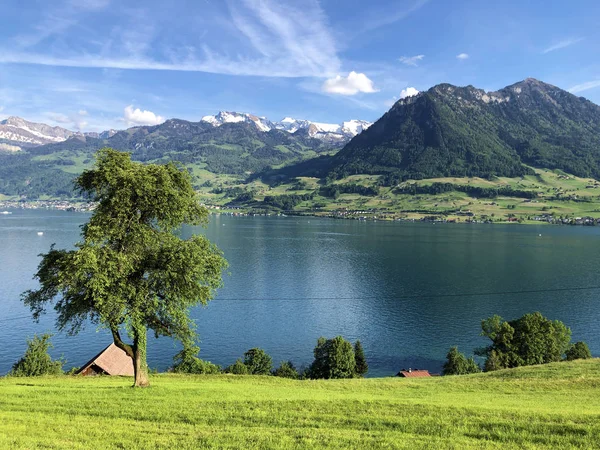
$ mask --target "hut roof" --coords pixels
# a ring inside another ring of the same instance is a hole
[[[86,370],[94,366],[100,369],[104,373],[108,375],[134,376],[134,369],[132,360],[123,350],[119,348],[113,343],[112,343],[88,362],[77,372],[86,374]]]
[[[411,369],[407,370],[401,370],[396,376],[409,378],[414,377],[430,377],[431,375],[428,370],[414,370]]]

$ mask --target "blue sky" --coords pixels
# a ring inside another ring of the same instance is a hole
[[[285,116],[335,123],[350,119],[377,120],[397,98],[445,82],[494,90],[532,76],[600,103],[600,3],[596,0],[505,0],[499,1],[463,0],[217,0],[126,1],[118,0],[3,0],[0,21],[0,117],[14,115],[68,128],[93,131],[154,123],[173,117],[194,120],[221,110],[251,112],[277,121]]]

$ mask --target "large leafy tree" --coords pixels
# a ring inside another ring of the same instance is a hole
[[[529,365],[550,363],[562,360],[565,353],[569,348],[571,336],[571,330],[558,320],[551,321],[538,312],[530,314],[526,314],[520,318],[512,321],[504,321],[496,315],[482,321],[482,335],[488,338],[493,342],[489,346],[478,350],[478,354],[488,357],[485,364],[486,371]]]
[[[222,282],[221,275],[227,264],[219,249],[204,236],[198,234],[184,241],[175,233],[182,224],[207,224],[208,212],[199,202],[192,187],[189,174],[172,163],[159,165],[132,162],[129,154],[106,148],[99,151],[94,168],[86,171],[75,180],[82,194],[99,203],[89,221],[82,228],[82,240],[70,251],[51,248],[43,257],[36,274],[41,288],[23,293],[23,300],[31,309],[35,320],[53,303],[57,314],[57,327],[76,334],[86,322],[103,325],[110,330],[115,344],[134,360],[135,386],[145,386],[149,384],[146,360],[147,333],[150,328],[156,336],[169,336],[191,346],[195,338],[195,326],[188,313],[192,306],[207,303]],[[121,334],[127,332],[132,341],[128,344]]]
[[[328,339],[321,337],[317,340],[317,345],[314,349],[314,360],[308,371],[308,376],[313,379],[325,379],[352,378],[357,376],[354,350],[351,343],[346,340],[340,335],[332,339]]]

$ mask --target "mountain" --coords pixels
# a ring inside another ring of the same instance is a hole
[[[300,132],[308,137],[330,142],[346,142],[370,126],[370,122],[359,120],[352,120],[338,124],[321,123],[295,119],[287,117],[278,122],[273,122],[264,117],[259,117],[251,114],[222,111],[215,115],[204,116],[200,121],[208,123],[216,127],[220,126],[226,123],[246,123],[253,124],[260,131],[267,132],[274,129],[286,131],[290,133],[295,133]]]
[[[44,124],[30,122],[18,117],[10,117],[0,122],[0,140],[6,143],[21,144],[24,146],[32,146],[64,141],[76,133],[60,127],[54,127]]]
[[[198,123],[177,119],[170,119],[159,125],[134,127],[126,130],[105,132],[100,134],[88,133],[75,133],[62,142],[48,144],[29,150],[32,155],[45,155],[66,151],[75,151],[91,153],[105,145],[121,150],[131,151],[134,159],[142,161],[165,160],[171,159],[190,164],[199,164],[213,173],[241,174],[260,171],[269,167],[299,161],[319,155],[337,151],[353,137],[369,126],[369,122],[354,120],[335,125],[286,118],[280,122],[274,122],[251,114],[223,111],[214,116],[205,116]]]
[[[583,98],[546,83],[530,78],[495,92],[486,92],[473,86],[459,87],[448,84],[441,84],[417,95],[400,100],[374,124],[353,139],[334,156],[324,161],[321,157],[311,168],[311,161],[300,167],[301,172],[339,178],[350,174],[361,173],[393,175],[393,179],[478,176],[521,176],[532,171],[527,166],[562,170],[578,176],[600,178],[600,107]],[[293,174],[294,170],[290,168],[287,174]]]
[[[98,138],[108,138],[115,134],[116,130],[110,130],[99,133],[90,132],[90,133],[75,132],[58,126],[53,127],[46,124],[31,122],[19,117],[12,116],[4,120],[0,121],[0,150],[11,151],[17,151],[25,148],[66,141],[68,138],[87,136]]]

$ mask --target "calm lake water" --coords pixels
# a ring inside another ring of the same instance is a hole
[[[574,341],[586,340],[595,356],[600,356],[600,289],[571,291],[566,288],[600,286],[600,228],[497,225],[445,225],[346,221],[289,217],[245,217],[213,216],[208,228],[186,228],[183,234],[206,233],[224,252],[230,264],[224,287],[207,307],[193,310],[201,340],[201,358],[223,365],[231,364],[250,347],[262,347],[278,362],[291,359],[298,365],[309,365],[317,337],[341,335],[363,343],[370,367],[370,376],[389,376],[406,367],[440,370],[448,348],[454,344],[467,353],[487,342],[479,336],[481,319],[496,313],[509,320],[528,312],[540,311],[549,318],[562,320],[572,329]],[[47,251],[54,242],[58,248],[70,248],[79,238],[79,227],[89,216],[83,213],[37,210],[12,210],[13,214],[0,216],[0,374],[5,374],[25,350],[27,336],[55,329],[52,311],[37,324],[32,321],[28,310],[20,303],[20,293],[37,285],[32,278],[40,259],[37,254]],[[106,331],[90,326],[76,337],[57,332],[53,339],[53,357],[65,356],[68,367],[81,365],[112,341]],[[149,366],[166,371],[179,348],[169,339],[149,339]],[[521,294],[507,292],[557,289],[553,291]]]

